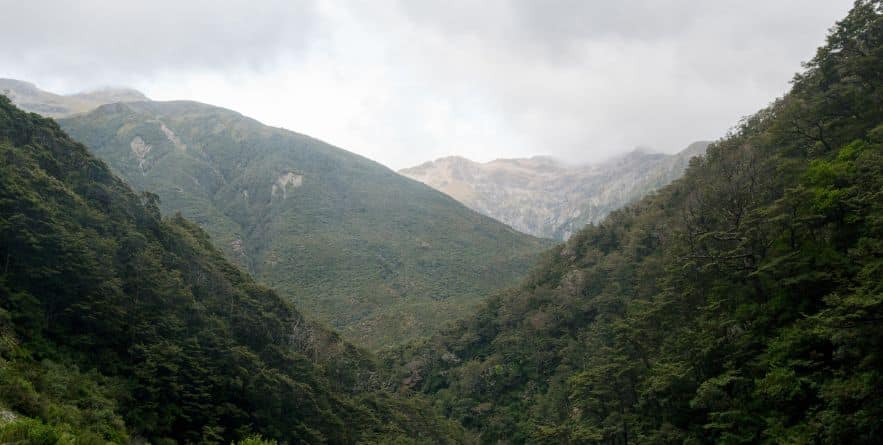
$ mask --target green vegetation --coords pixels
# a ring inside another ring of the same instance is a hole
[[[258,444],[255,434],[282,443],[383,443],[406,435],[426,442],[455,443],[467,441],[458,425],[440,418],[419,398],[401,398],[388,391],[389,377],[372,358],[299,314],[290,304],[225,260],[202,230],[179,215],[162,220],[156,195],[135,193],[80,144],[67,137],[55,122],[18,110],[4,97],[0,97],[0,443],[75,444],[143,442],[229,443],[235,440]]]
[[[205,229],[217,247],[261,281],[292,299],[300,309],[329,323],[354,342],[376,349],[437,331],[444,323],[470,314],[482,297],[495,288],[512,285],[523,277],[548,244],[515,231],[491,219],[474,213],[450,198],[371,161],[303,135],[266,126],[228,110],[191,102],[144,102],[103,106],[91,113],[60,121],[63,128],[107,163],[135,189],[157,193],[164,214],[179,212]]]
[[[158,192],[137,194],[50,120],[24,113],[0,97],[0,442],[49,444],[150,443],[358,443],[375,444],[470,443],[475,433],[483,443],[598,444],[671,443],[880,443],[883,427],[883,0],[858,0],[783,98],[751,117],[693,161],[683,179],[581,231],[549,253],[521,287],[494,293],[475,314],[427,340],[385,351],[383,364],[300,314],[291,304],[226,260],[214,241],[245,266],[357,337],[371,334],[374,347],[421,333],[460,313],[482,292],[512,280],[540,241],[518,235],[366,160],[299,135],[265,127],[228,111],[192,103],[143,103],[107,106],[65,124],[93,144],[132,184]],[[160,208],[192,215],[214,238],[180,215],[162,219]],[[423,326],[408,325],[409,317],[429,319]]]
[[[551,252],[526,285],[490,299],[475,316],[421,344],[386,354],[389,361],[401,363],[406,385],[433,396],[447,415],[480,434],[483,443],[614,444],[653,443],[829,443],[874,444],[883,441],[883,144],[883,3],[879,0],[859,0],[847,17],[833,28],[826,44],[795,78],[791,92],[750,118],[709,148],[706,156],[693,159],[685,177],[629,208],[614,213],[601,224],[588,227]]]

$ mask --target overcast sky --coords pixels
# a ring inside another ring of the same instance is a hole
[[[190,99],[230,108],[267,123],[305,133],[399,169],[443,156],[459,155],[482,161],[503,157],[549,155],[576,162],[599,160],[641,145],[673,153],[695,140],[719,138],[741,117],[752,113],[786,91],[792,76],[823,42],[828,28],[847,13],[852,0],[522,0],[426,1],[236,0],[232,1],[0,0],[0,76],[28,80],[49,91],[69,93],[110,85],[132,86],[156,100]]]

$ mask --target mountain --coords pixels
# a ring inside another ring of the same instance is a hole
[[[164,443],[230,443],[256,434],[286,443],[400,443],[407,438],[434,443],[459,443],[469,440],[458,427],[438,417],[424,400],[398,396],[389,390],[387,374],[373,358],[300,314],[292,305],[227,261],[198,226],[181,217],[161,218],[155,194],[134,192],[80,144],[69,138],[54,121],[16,109],[6,97],[0,97],[0,292],[0,442],[45,444]]]
[[[398,172],[447,194],[472,209],[503,222],[522,232],[545,238],[565,239],[588,224],[599,222],[609,213],[669,183],[682,175],[691,157],[705,152],[708,142],[695,142],[678,154],[672,155],[648,152],[640,149],[601,163],[581,166],[569,166],[547,157],[537,157],[526,159],[500,159],[485,163],[477,163],[461,157],[446,157]]]
[[[145,101],[149,99],[138,91],[125,88],[109,88],[68,95],[59,95],[41,90],[31,83],[18,80],[0,78],[0,93],[8,97],[18,106],[24,110],[55,118],[68,116],[93,110],[103,104],[122,102]]]
[[[206,229],[216,246],[259,280],[280,292],[307,312],[328,323],[357,344],[377,349],[430,333],[449,321],[466,316],[490,290],[515,284],[551,243],[523,234],[467,208],[447,196],[369,160],[301,134],[267,126],[232,111],[200,103],[179,101],[106,104],[91,112],[59,120],[60,125],[136,189],[155,193],[164,214],[180,213]]]
[[[553,249],[525,285],[490,299],[477,314],[423,343],[386,354],[387,361],[401,365],[402,386],[431,395],[445,413],[481,435],[481,443],[583,444],[672,443],[754,444],[759,443],[880,444],[883,409],[883,157],[883,1],[858,1],[848,16],[831,29],[827,42],[795,77],[790,93],[740,123],[728,136],[708,147],[706,156],[694,158],[682,179],[574,234],[566,243]]]

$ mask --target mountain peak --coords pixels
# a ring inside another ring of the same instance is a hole
[[[128,102],[147,101],[151,100],[145,94],[138,90],[127,87],[104,87],[102,88],[86,91],[72,95],[73,97],[86,98],[91,98],[95,100],[103,100],[107,103],[116,102]]]
[[[212,240],[230,258],[312,314],[339,329],[345,337],[369,348],[379,348],[428,334],[451,319],[465,316],[477,296],[520,279],[545,243],[474,212],[441,193],[404,178],[375,162],[301,134],[264,125],[235,111],[191,101],[154,101],[104,104],[91,112],[59,120],[59,126],[86,146],[136,189],[156,192],[163,212],[191,218],[207,230]]]
[[[0,93],[10,98],[13,103],[24,110],[41,114],[48,117],[59,118],[90,111],[106,104],[125,102],[136,102],[149,101],[150,99],[140,91],[126,87],[105,87],[73,94],[58,94],[43,90],[38,87],[33,83],[16,79],[0,78]]]
[[[502,221],[521,231],[537,236],[564,239],[588,223],[599,221],[610,212],[680,177],[691,156],[703,152],[708,142],[696,142],[679,154],[668,154],[657,152],[645,146],[640,146],[631,151],[601,162],[584,165],[569,165],[549,156],[535,156],[528,158],[498,159],[481,164],[458,156],[450,156],[399,171],[399,173],[438,189],[478,212]]]
[[[23,92],[30,91],[39,91],[35,84],[28,82],[20,80],[7,78],[0,78],[0,91],[4,91],[8,90],[13,91],[19,91]]]

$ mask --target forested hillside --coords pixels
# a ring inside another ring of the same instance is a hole
[[[434,332],[445,323],[469,314],[484,295],[495,288],[514,285],[539,257],[541,251],[551,245],[470,210],[442,193],[399,175],[377,163],[309,137],[278,128],[269,127],[232,111],[198,102],[145,102],[105,105],[92,112],[59,121],[63,127],[136,189],[157,193],[164,214],[181,213],[207,230],[216,246],[260,280],[357,343],[376,349]]]
[[[474,316],[427,342],[389,355],[391,361],[401,363],[404,385],[434,396],[447,415],[481,434],[483,443],[614,444],[655,443],[784,443],[877,444],[883,439],[883,176],[883,2],[859,0],[850,14],[831,30],[827,42],[795,78],[791,92],[738,125],[691,164],[684,179],[574,235],[568,242],[552,251],[525,286],[492,299]]]
[[[421,400],[401,398],[389,392],[388,374],[376,366],[374,359],[302,316],[290,304],[225,260],[200,228],[178,215],[162,219],[155,194],[136,194],[83,146],[66,136],[55,122],[17,109],[4,97],[0,97],[0,443],[78,444],[121,443],[228,443],[255,434],[289,443],[349,443],[412,439],[420,442],[464,442],[460,428],[436,416]]]

